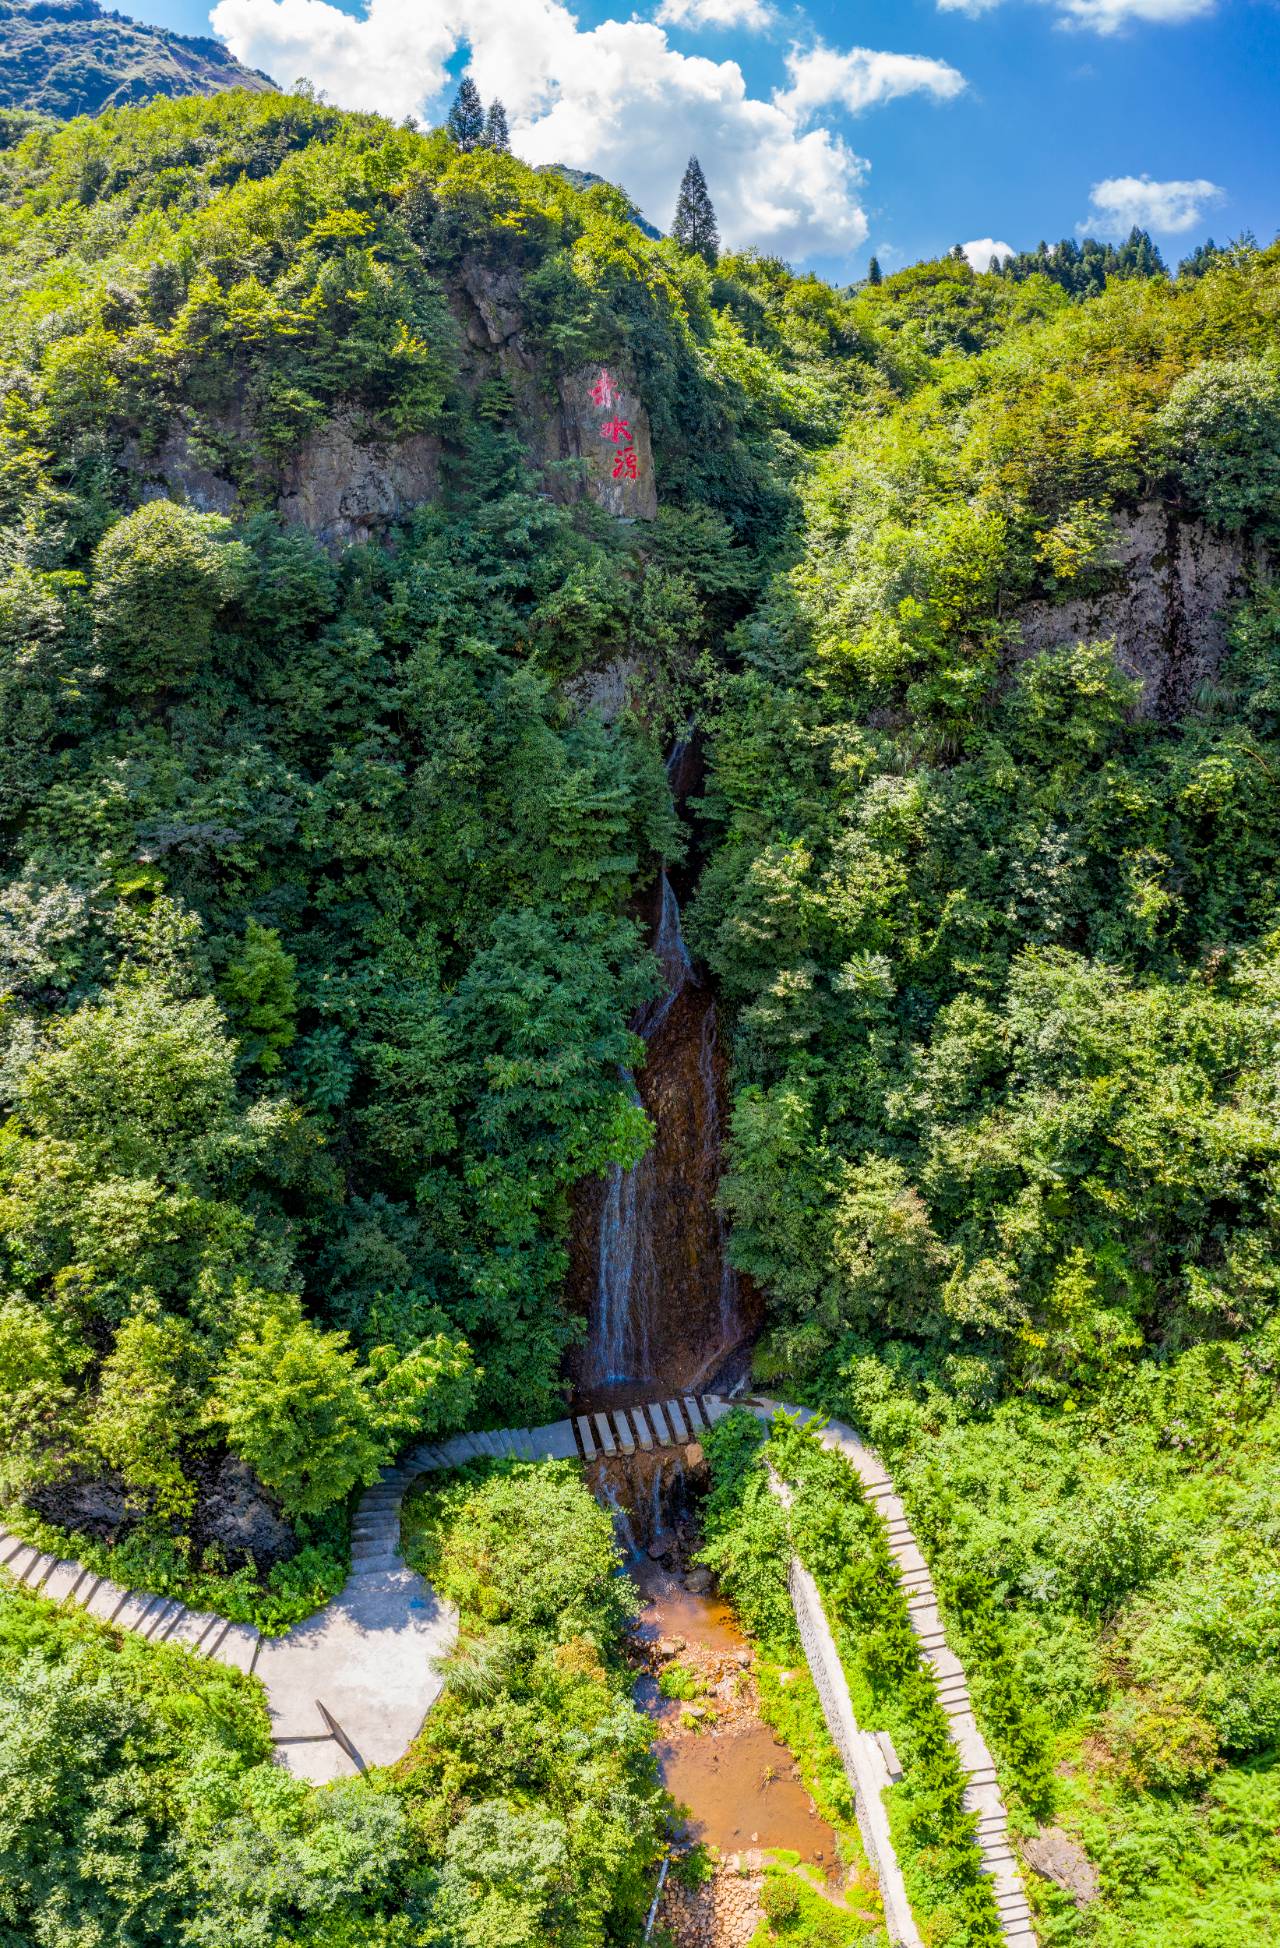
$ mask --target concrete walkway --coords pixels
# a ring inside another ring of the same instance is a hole
[[[867,1500],[887,1527],[887,1539],[907,1602],[908,1616],[933,1677],[936,1694],[948,1721],[949,1734],[968,1780],[964,1796],[965,1809],[977,1816],[977,1841],[985,1872],[991,1876],[1006,1948],[1037,1948],[1032,1918],[1018,1859],[1009,1840],[1007,1814],[998,1783],[995,1762],[976,1724],[963,1666],[947,1645],[930,1572],[882,1460],[844,1424],[831,1420],[819,1435],[823,1446],[840,1452],[858,1476]],[[740,1402],[707,1404],[717,1416],[731,1405],[743,1405],[764,1421],[780,1411],[796,1416],[803,1424],[818,1417],[813,1412],[755,1396]]]
[[[352,1571],[341,1593],[318,1613],[276,1639],[166,1598],[126,1590],[73,1562],[49,1556],[0,1529],[0,1568],[48,1599],[77,1602],[98,1619],[156,1642],[174,1643],[257,1677],[264,1683],[277,1753],[292,1773],[319,1783],[397,1761],[408,1748],[444,1685],[437,1663],[457,1643],[457,1614],[403,1561],[398,1544],[403,1494],[419,1475],[485,1457],[582,1460],[688,1443],[738,1405],[767,1420],[781,1410],[808,1422],[814,1414],[757,1396],[742,1400],[696,1395],[565,1419],[543,1428],[467,1434],[413,1450],[362,1497],[353,1526]],[[992,1875],[1007,1948],[1035,1948],[1036,1938],[992,1757],[976,1725],[962,1663],[948,1648],[929,1571],[883,1463],[849,1428],[834,1420],[822,1431],[823,1446],[839,1450],[857,1474],[868,1500],[883,1520],[912,1623],[968,1780],[964,1803],[976,1816],[984,1870]]]

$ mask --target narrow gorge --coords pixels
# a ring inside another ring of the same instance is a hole
[[[576,1193],[568,1303],[589,1324],[574,1372],[576,1405],[646,1398],[664,1391],[695,1392],[723,1378],[758,1326],[761,1308],[757,1294],[730,1264],[726,1224],[718,1202],[727,1114],[727,1051],[713,987],[686,947],[677,886],[686,883],[678,869],[663,863],[642,909],[664,986],[630,1022],[644,1044],[644,1062],[625,1080],[653,1126],[652,1146],[631,1170],[614,1164],[604,1182],[581,1185]],[[672,749],[666,769],[678,807],[685,808],[698,774],[697,748],[684,739]]]

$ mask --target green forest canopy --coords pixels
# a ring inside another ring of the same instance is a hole
[[[620,194],[296,96],[229,94],[23,129],[0,155],[0,810],[7,856],[0,907],[1,1442],[6,1496],[41,1509],[67,1478],[115,1478],[177,1576],[225,1569],[199,1538],[201,1471],[228,1450],[249,1465],[313,1548],[300,1607],[342,1572],[331,1517],[407,1439],[477,1417],[526,1425],[556,1414],[576,1322],[563,1308],[571,1188],[648,1141],[619,1073],[641,1053],[626,1024],[656,980],[632,898],[682,843],[661,762],[671,728],[696,715],[709,763],[697,817],[706,862],[687,922],[731,1021],[734,1102],[726,1197],[735,1257],[769,1299],[760,1373],[857,1416],[929,1510],[931,1556],[1064,1739],[1105,1722],[1110,1784],[1143,1813],[1092,1805],[1098,1844],[1182,1859],[1150,1794],[1215,1792],[1243,1833],[1262,1802],[1239,1774],[1275,1747],[1271,1626],[1247,1561],[1265,1543],[1280,1246],[1276,1095],[1280,606],[1261,571],[1280,524],[1280,250],[1235,246],[1173,281],[1142,254],[979,276],[953,256],[845,293],[750,252],[706,261],[638,231]],[[477,267],[519,278],[522,344],[546,377],[607,358],[632,371],[651,420],[661,511],[632,528],[543,494],[508,386],[474,378],[457,321],[458,284]],[[1220,668],[1153,709],[1104,639],[1019,654],[1022,609],[1114,590],[1117,530],[1143,507],[1253,568]],[[441,489],[392,535],[331,553],[276,512],[282,480],[309,438],[339,416],[367,438],[435,441]],[[1158,1633],[1145,1592],[1213,1581],[1205,1536],[1228,1503],[1257,1640],[1222,1649],[1222,1621]],[[237,489],[230,515],[141,491],[173,429]],[[645,708],[609,725],[569,703],[565,682],[624,652],[642,659]],[[996,1529],[981,1484],[1016,1464],[1023,1498]],[[1096,1663],[1115,1630],[1135,1647],[1124,1675]],[[1211,1467],[1242,1484],[1213,1506],[1196,1485]],[[1078,1499],[1083,1542],[1047,1534]]]

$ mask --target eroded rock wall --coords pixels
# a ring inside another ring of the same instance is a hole
[[[562,505],[588,498],[620,520],[649,520],[658,512],[650,426],[634,373],[624,358],[608,358],[569,370],[559,369],[527,331],[518,271],[464,263],[447,297],[458,327],[461,394],[473,399],[487,380],[503,378],[513,401],[512,421],[532,484]],[[355,407],[340,408],[301,442],[277,474],[249,458],[255,448],[252,413],[242,404],[200,435],[176,421],[155,454],[129,456],[143,480],[143,499],[165,495],[201,509],[232,515],[273,502],[285,520],[305,527],[331,549],[380,538],[422,504],[438,499],[446,483],[451,452],[443,439],[421,431],[396,439],[381,438]]]
[[[1246,595],[1252,577],[1267,567],[1259,551],[1245,538],[1218,534],[1201,522],[1184,520],[1162,503],[1150,502],[1115,517],[1114,567],[1109,586],[1095,594],[1056,603],[1036,600],[1016,611],[1024,656],[1078,641],[1114,640],[1118,665],[1142,682],[1141,715],[1167,720],[1182,715],[1203,682],[1217,671],[1226,650],[1230,611]]]

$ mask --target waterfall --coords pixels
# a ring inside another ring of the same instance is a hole
[[[691,959],[683,936],[680,909],[665,869],[661,875],[659,920],[652,947],[665,982],[664,992],[642,1010],[635,1024],[637,1031],[647,1043],[664,1024],[675,1002],[684,989],[693,972]]]
[[[718,1175],[722,1138],[715,1060],[718,1026],[714,1000],[707,1010],[703,1020],[699,1054],[699,1073],[704,1099],[704,1145],[712,1154],[710,1159]],[[726,1222],[717,1197],[715,1219],[720,1261],[720,1324],[722,1341],[726,1346],[732,1343],[736,1332],[739,1299],[738,1276],[728,1257],[728,1239]]]
[[[596,1493],[601,1493],[613,1519],[615,1533],[628,1558],[634,1558],[641,1553],[628,1512],[622,1503],[615,1483],[605,1468],[597,1472]]]
[[[657,1186],[654,1155],[651,1149],[632,1170],[611,1165],[600,1218],[596,1265],[594,1378],[597,1384],[614,1385],[645,1376],[650,1372],[650,1340],[656,1273],[652,1252],[652,1226],[648,1221]],[[642,1010],[634,1025],[646,1044],[657,1034],[694,971],[683,936],[679,906],[665,869],[661,873],[659,917],[652,947],[666,982],[663,993]],[[633,1076],[625,1075],[633,1103],[642,1103]]]
[[[647,1303],[650,1268],[643,1256],[644,1218],[653,1195],[655,1174],[652,1150],[629,1171],[616,1164],[610,1167],[600,1221],[597,1255],[595,1336],[597,1345],[596,1380],[611,1385],[630,1378],[629,1366],[642,1373],[648,1368],[649,1309]],[[641,1100],[632,1077],[626,1074],[632,1102],[638,1106]]]
[[[701,1382],[744,1338],[754,1297],[726,1261],[727,1226],[718,1205],[723,1127],[723,1060],[714,995],[694,965],[683,935],[679,902],[665,868],[655,890],[651,944],[663,977],[663,991],[637,1013],[631,1025],[646,1045],[646,1061],[635,1077],[623,1075],[632,1101],[642,1106],[655,1126],[654,1144],[633,1170],[613,1166],[594,1195],[584,1190],[577,1205],[570,1295],[590,1317],[588,1342],[578,1370],[578,1385],[587,1392],[655,1385],[679,1390]]]

